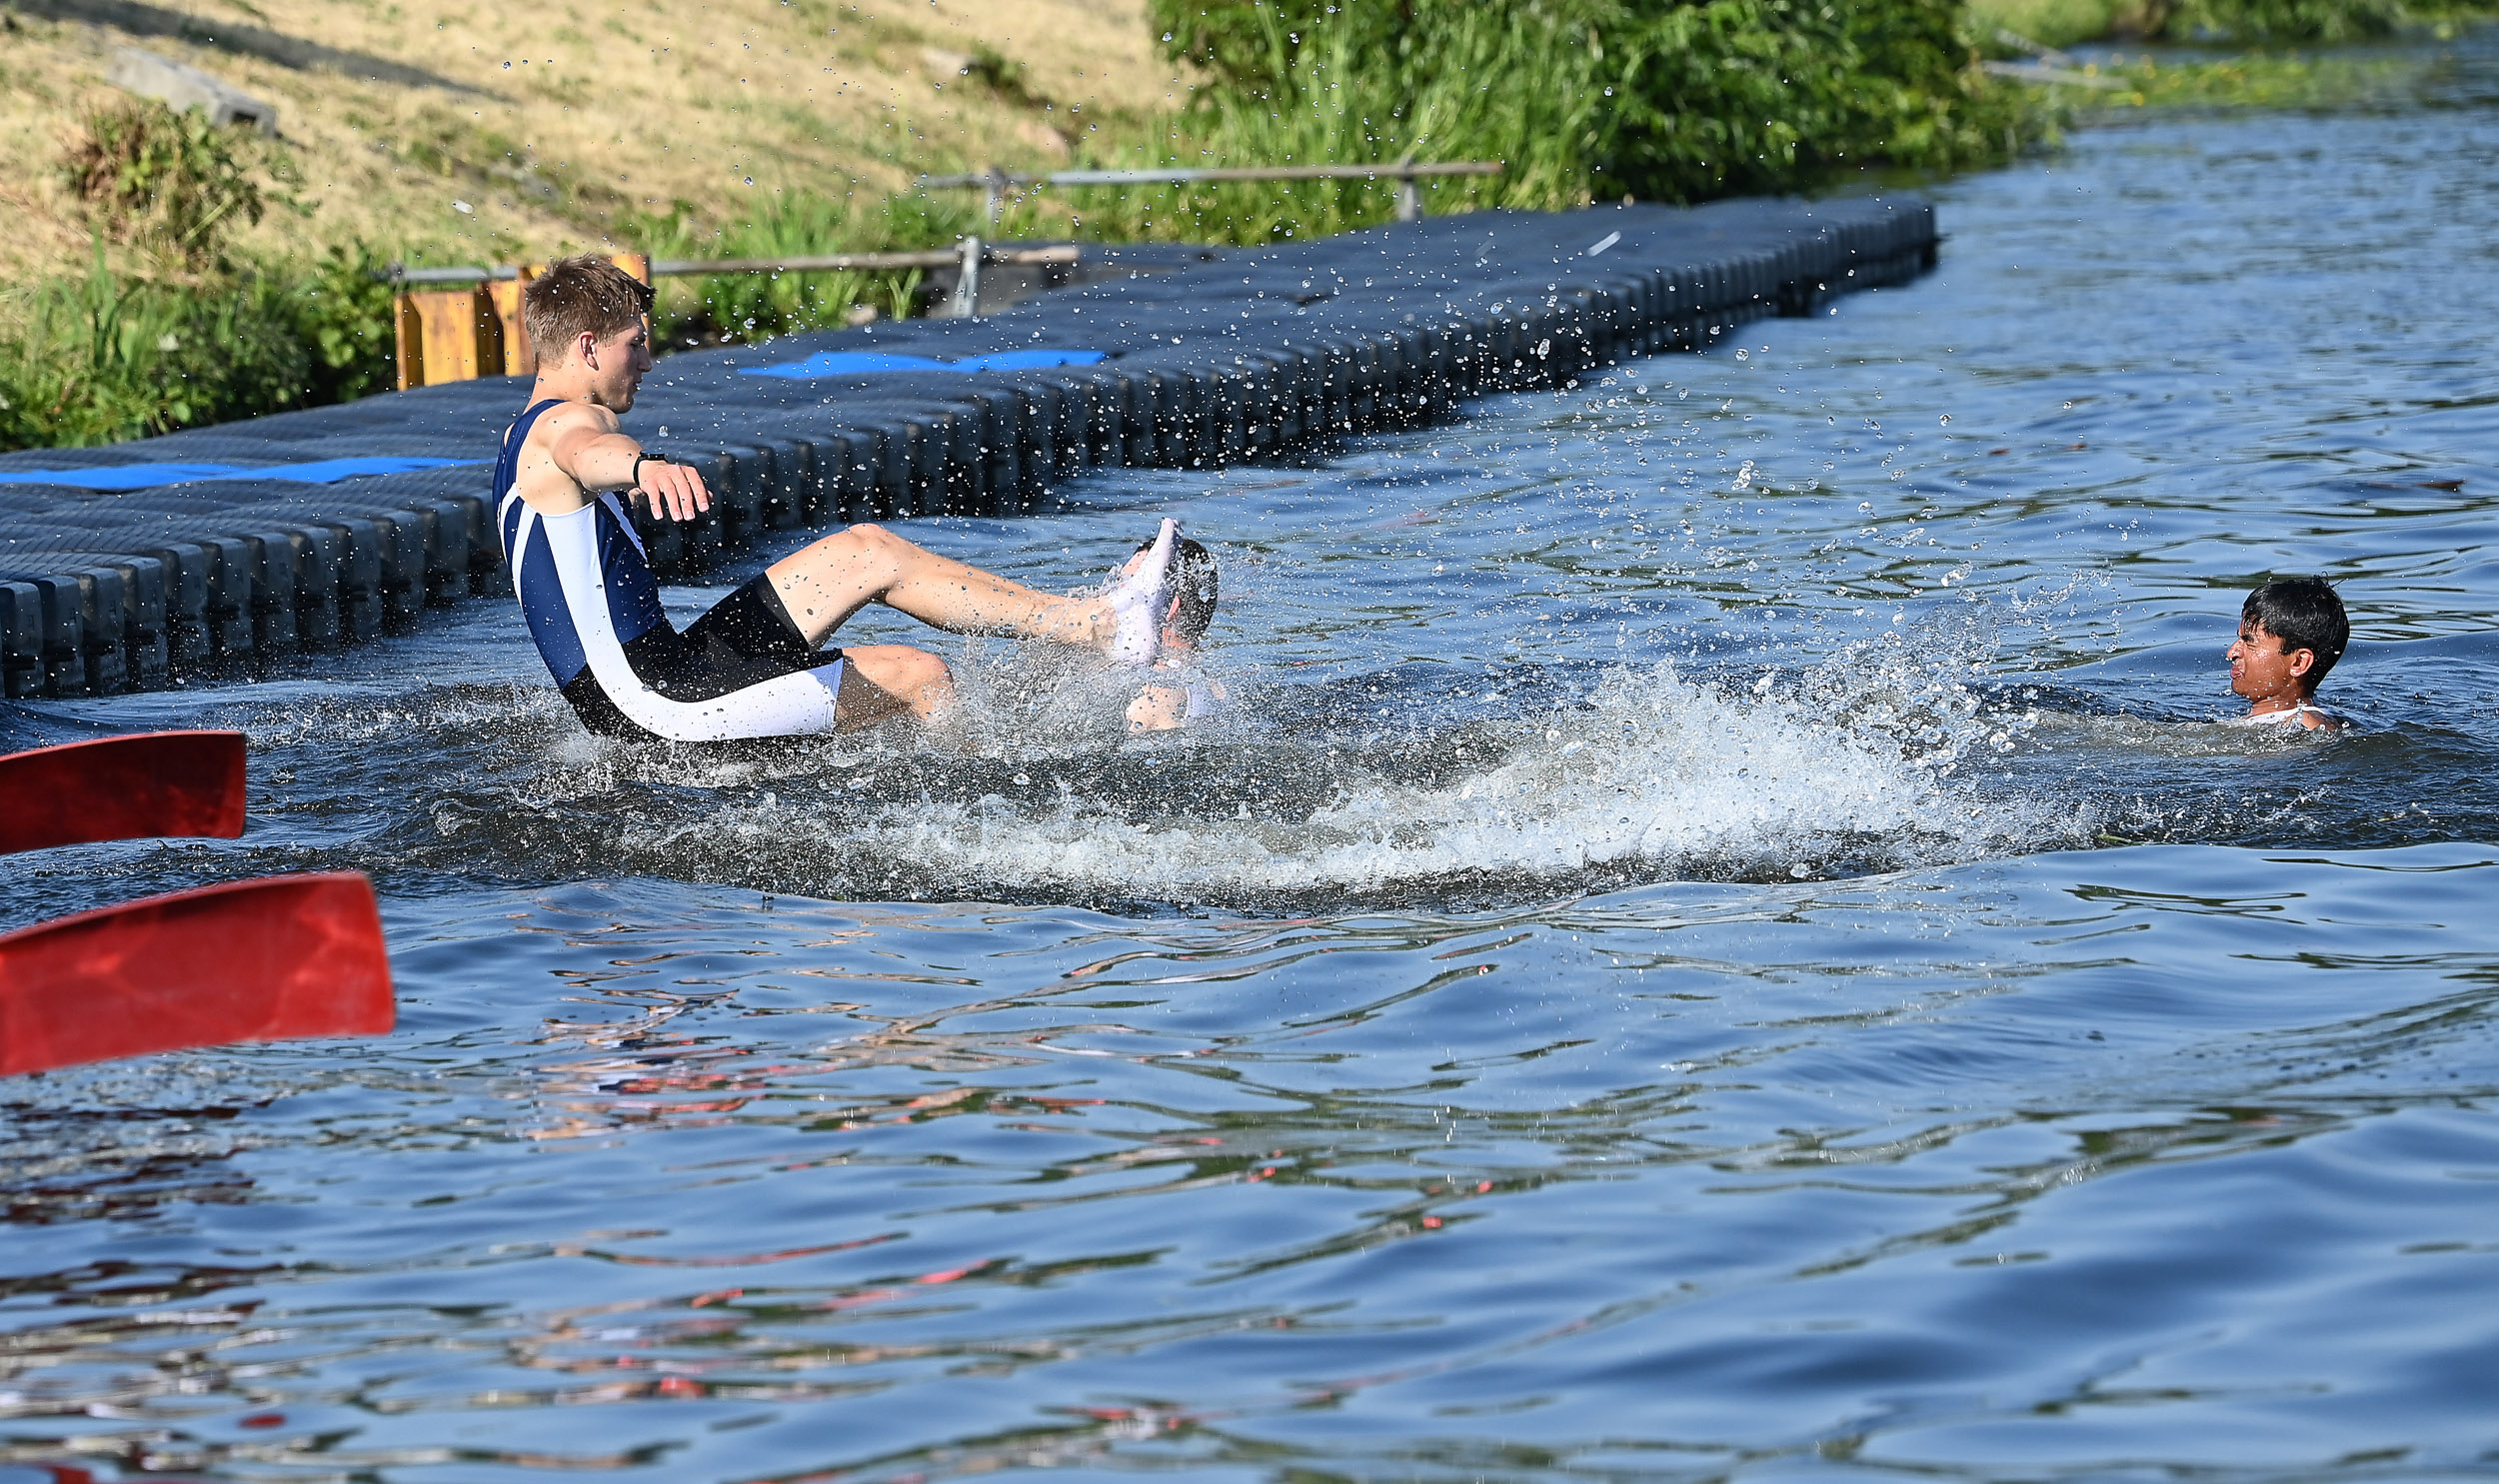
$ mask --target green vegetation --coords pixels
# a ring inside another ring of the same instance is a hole
[[[2257,43],[2336,43],[2387,36],[2409,27],[2442,28],[2494,12],[2489,0],[1969,0],[1982,30],[2001,28],[2054,48],[2104,40]]]
[[[2213,37],[2242,41],[2342,41],[2390,34],[2409,17],[2402,0],[2182,0],[2162,16],[2158,4],[2151,7],[2161,35],[2177,39]]]
[[[42,281],[8,296],[8,334],[0,337],[0,446],[84,446],[275,410],[366,395],[392,384],[391,292],[374,280],[371,254],[338,250],[312,263],[238,263],[227,249],[230,232],[259,218],[280,188],[255,177],[283,167],[283,156],[247,158],[257,139],[210,127],[201,113],[176,114],[158,103],[134,101],[89,115],[61,162],[62,181],[87,207],[95,240],[92,267],[82,278]],[[118,270],[107,258],[108,240],[135,249]]]
[[[2391,57],[2252,54],[2184,62],[2143,57],[2092,67],[2055,55],[2043,77],[2081,71],[2121,86],[2027,85],[1991,77],[1981,61],[2106,37],[2335,41],[2485,11],[2499,0],[1149,0],[1167,52],[1201,79],[1184,105],[1161,113],[1066,109],[1027,66],[983,46],[959,70],[975,96],[1016,109],[1092,168],[1499,160],[1501,176],[1423,181],[1425,209],[1557,208],[1622,197],[1672,201],[1815,189],[1869,169],[1935,171],[1989,164],[2052,140],[2059,119],[2110,107],[2229,103],[2303,106],[2368,99],[2403,85],[2410,64]],[[359,245],[312,260],[236,249],[251,224],[303,211],[286,148],[135,100],[91,111],[55,171],[96,245],[88,273],[0,291],[0,447],[87,444],[367,394],[392,384],[391,291],[374,277],[382,254]],[[1093,188],[1010,200],[996,225],[984,222],[978,193],[882,196],[757,188],[751,212],[676,210],[615,218],[616,237],[658,257],[748,259],[949,246],[963,235],[1265,243],[1376,225],[1394,212],[1395,183],[1373,180]],[[659,330],[672,346],[747,340],[911,311],[920,273],[734,273],[662,283]],[[521,146],[435,109],[399,133],[393,156],[472,192],[495,179],[578,204],[624,196],[531,164]],[[867,54],[917,41],[918,32],[879,30],[852,8],[802,0]],[[933,172],[983,163],[957,159],[903,118],[894,127]],[[499,174],[457,165],[457,156],[521,161]],[[453,255],[476,251],[464,237],[430,244]],[[384,246],[417,257],[414,240]]]
[[[765,196],[750,217],[699,237],[682,210],[642,220],[628,235],[655,258],[768,260],[844,252],[900,251],[950,246],[963,234],[980,230],[978,200],[899,196],[863,206],[852,197],[835,199],[803,192],[775,192]],[[924,274],[916,270],[887,272],[751,273],[661,281],[655,328],[663,344],[680,347],[736,341],[760,342],[779,334],[844,325],[863,306],[889,318],[907,317]]]
[[[92,270],[84,279],[40,283],[22,296],[14,335],[0,341],[0,447],[89,446],[293,407],[353,399],[392,385],[391,292],[372,278],[373,260],[342,253],[294,274],[238,269],[206,282],[174,283],[123,276],[108,266],[100,242]]]
[[[1498,204],[1548,208],[1621,194],[1670,201],[1814,186],[1837,172],[1878,164],[1940,169],[1990,162],[2043,137],[2046,120],[2015,91],[1988,86],[1959,0],[1863,0],[1845,7],[1802,0],[1423,0],[1340,7],[1318,0],[1154,0],[1172,48],[1219,79],[1183,120],[1211,146],[1279,133],[1307,160],[1489,159],[1510,164],[1494,196]]]
[[[2082,69],[2114,86],[2084,89],[2051,85],[2076,118],[2128,108],[2199,107],[2329,108],[2358,106],[2404,96],[2429,65],[2417,56],[2333,56],[2309,58],[2286,54],[2248,54],[2221,58],[2181,61],[2142,56]]]
[[[152,245],[197,269],[214,262],[224,234],[238,223],[259,223],[267,207],[264,194],[242,154],[256,138],[212,125],[203,111],[176,113],[159,101],[131,98],[90,113],[60,168],[64,184],[117,240]]]

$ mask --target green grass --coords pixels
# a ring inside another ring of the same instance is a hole
[[[1975,64],[1999,26],[2052,46],[2108,35],[2113,28],[2346,36],[2487,12],[2489,0],[2434,10],[2373,0],[1870,0],[1842,7],[1791,0],[1418,0],[1332,7],[1323,0],[1153,0],[1160,30],[1215,81],[1177,113],[1108,119],[1081,143],[1078,164],[1100,168],[1499,160],[1500,177],[1424,182],[1426,211],[1567,207],[1627,194],[1658,201],[1811,190],[1866,172],[1935,171],[1992,163],[2051,140],[2057,118],[2157,106],[2327,107],[2366,102],[2402,91],[2422,64],[2411,53],[2134,58],[2098,69],[2121,89],[2035,88],[1988,78]],[[97,258],[88,274],[8,290],[0,322],[0,447],[91,444],[360,395],[391,385],[390,291],[372,277],[378,255],[360,248],[313,262],[232,262],[217,241],[221,222],[249,215],[243,164],[148,116],[153,143],[117,114],[66,162],[99,212]],[[1394,214],[1395,185],[1384,180],[1086,188],[1013,199],[993,226],[976,191],[876,198],[759,191],[752,212],[701,231],[690,207],[629,222],[620,235],[657,257],[745,259],[948,246],[964,235],[1270,244],[1375,225]],[[748,340],[844,323],[863,305],[892,317],[910,313],[920,273],[725,274],[663,281],[658,318],[669,346]],[[966,168],[923,139],[920,165],[934,174]],[[1008,93],[1027,84],[999,58],[984,85]],[[101,246],[105,235],[130,245],[117,271]],[[797,0],[854,19],[851,8]]]
[[[1946,169],[1992,162],[2046,137],[2050,121],[2028,96],[1985,78],[1960,0],[1860,0],[1844,7],[1793,0],[1710,0],[1680,5],[1644,0],[1409,0],[1398,6],[1336,6],[1321,0],[1154,0],[1173,49],[1217,77],[1178,124],[1188,144],[1214,153],[1298,146],[1298,158],[1353,162],[1395,159],[1501,159],[1510,169],[1486,195],[1495,204],[1547,209],[1622,195],[1681,202],[1731,194],[1812,189],[1870,166]]]
[[[20,308],[23,330],[0,348],[0,439],[13,448],[31,444],[87,446],[214,420],[230,407],[285,406],[309,380],[309,358],[259,285],[214,294],[123,278],[108,268],[100,244],[92,270],[83,280],[54,280],[35,286]]]
[[[2499,13],[2490,0],[1969,0],[1971,13],[1983,35],[1991,37],[2000,28],[2054,48],[2108,40],[2216,41],[2238,44],[2302,42],[2337,43],[2383,37],[2406,31],[2450,32],[2454,26]]]
[[[2221,58],[2168,59],[2146,56],[2090,69],[2097,74],[2125,84],[2124,88],[2091,92],[2070,100],[2079,117],[2129,109],[2172,107],[2348,108],[2399,99],[2410,92],[2429,64],[2417,55],[2307,57],[2292,53],[2250,53]]]
[[[713,232],[697,234],[684,211],[644,219],[628,235],[655,259],[765,259],[944,247],[981,228],[978,198],[908,195],[863,203],[853,196],[833,198],[795,190],[761,194],[751,214]],[[746,273],[662,279],[655,317],[662,344],[679,348],[730,341],[758,342],[783,334],[844,324],[854,309],[864,305],[891,319],[909,315],[923,274],[918,269],[874,272]]]

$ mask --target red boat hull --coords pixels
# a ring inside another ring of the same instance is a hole
[[[394,1024],[394,1000],[377,904],[369,880],[356,872],[283,876],[227,883],[135,901],[37,924],[0,936],[0,1075],[133,1055],[236,1041],[386,1033]]]
[[[239,732],[186,731],[102,739],[0,756],[0,854],[75,843],[158,836],[240,836],[245,824],[245,739]]]

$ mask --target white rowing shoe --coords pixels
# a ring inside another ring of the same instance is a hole
[[[1153,544],[1135,571],[1117,581],[1104,596],[1113,609],[1117,626],[1110,654],[1115,663],[1142,670],[1153,666],[1160,657],[1163,621],[1168,608],[1170,567],[1178,535],[1178,521],[1166,517]]]

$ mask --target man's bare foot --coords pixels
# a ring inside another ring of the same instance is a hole
[[[1107,653],[1117,663],[1137,670],[1151,667],[1160,656],[1162,624],[1166,614],[1170,566],[1178,532],[1178,521],[1166,518],[1153,545],[1104,597],[1115,619],[1115,631]]]

